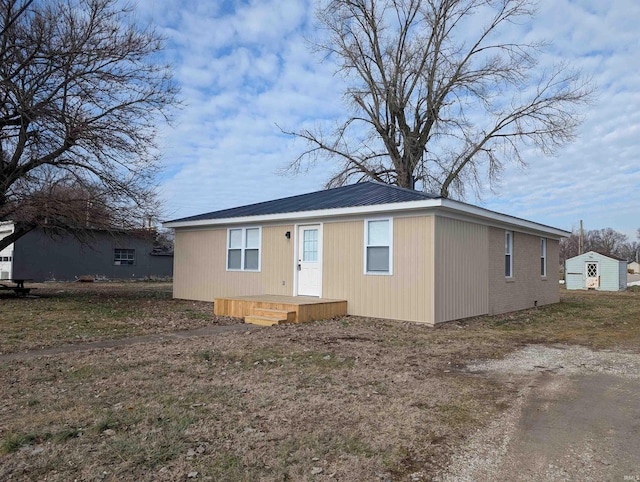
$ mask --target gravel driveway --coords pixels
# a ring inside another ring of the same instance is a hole
[[[603,480],[640,481],[640,355],[608,351],[595,352],[580,346],[529,346],[504,359],[481,362],[467,367],[469,372],[487,376],[499,376],[523,387],[516,401],[501,418],[472,436],[468,444],[455,455],[447,469],[435,480],[450,481],[485,481],[502,480],[535,481]]]

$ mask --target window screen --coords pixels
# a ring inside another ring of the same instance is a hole
[[[375,220],[367,221],[366,230],[366,253],[365,260],[367,273],[390,273],[391,269],[391,221],[388,219],[384,220]]]
[[[227,260],[227,269],[238,270],[242,269],[242,229],[230,229],[229,232],[229,242]]]
[[[252,228],[250,229],[246,229],[245,260],[244,267],[245,270],[259,270],[259,256],[260,234],[260,230],[257,228]]]

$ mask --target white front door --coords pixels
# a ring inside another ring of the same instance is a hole
[[[585,268],[586,280],[586,289],[595,289],[599,288],[599,266],[598,262],[586,262]]]
[[[298,271],[297,282],[297,295],[316,296],[321,297],[322,265],[322,232],[321,225],[316,225],[298,226],[298,232],[297,267]]]

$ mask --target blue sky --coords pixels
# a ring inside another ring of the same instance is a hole
[[[280,175],[281,171],[306,145],[282,134],[277,125],[293,130],[332,123],[344,117],[345,106],[341,95],[342,79],[334,75],[334,66],[312,54],[305,39],[314,35],[313,2],[285,0],[229,1],[192,0],[181,2],[170,0],[138,0],[137,13],[140,20],[155,25],[167,39],[166,60],[174,66],[175,78],[182,88],[183,108],[177,112],[172,127],[162,127],[161,144],[166,171],[159,186],[169,219],[318,190],[320,190],[334,167],[325,163],[295,177]],[[635,238],[635,230],[640,227],[640,76],[637,69],[640,64],[640,2],[633,0],[600,1],[540,0],[537,18],[529,25],[512,26],[515,34],[552,41],[542,63],[565,59],[589,76],[597,88],[597,98],[585,112],[585,120],[575,141],[550,158],[533,153],[526,158],[529,167],[508,166],[493,192],[487,187],[480,198],[468,197],[465,201],[505,213],[570,230],[583,220],[587,229],[611,227]]]

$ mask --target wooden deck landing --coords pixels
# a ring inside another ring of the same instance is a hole
[[[263,325],[270,325],[289,322],[298,323],[331,318],[347,314],[347,301],[303,296],[261,295],[245,296],[218,298],[214,299],[214,314],[220,316],[229,316],[239,318],[244,318],[246,322]]]

